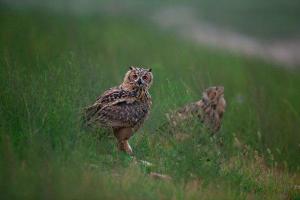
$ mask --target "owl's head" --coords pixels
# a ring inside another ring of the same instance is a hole
[[[210,87],[205,90],[205,92],[203,92],[203,101],[209,102],[209,103],[213,105],[218,103],[221,98],[223,98],[224,94],[224,87],[222,86],[212,86],[214,87]]]
[[[136,88],[149,89],[151,86],[153,82],[153,78],[152,69],[148,69],[135,67],[131,66],[133,67],[130,67],[124,78],[123,85],[127,86],[125,87]]]

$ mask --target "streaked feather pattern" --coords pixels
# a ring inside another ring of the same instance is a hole
[[[95,103],[85,108],[84,113],[85,124],[88,126],[99,126],[112,128],[114,134],[118,141],[118,146],[119,150],[127,152],[128,154],[132,154],[132,150],[128,142],[133,133],[139,129],[149,114],[152,102],[151,97],[148,91],[153,81],[153,77],[151,69],[147,69],[134,67],[130,67],[130,70],[125,75],[123,83],[120,86],[111,88],[103,93],[100,97],[98,97]]]

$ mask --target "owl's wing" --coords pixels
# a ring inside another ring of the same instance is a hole
[[[93,104],[99,105],[102,109],[102,107],[115,104],[121,102],[125,101],[128,102],[132,101],[134,98],[133,93],[130,92],[122,89],[118,87],[114,87],[104,92],[104,94],[97,98],[97,101]]]
[[[136,101],[130,102],[123,101],[115,104],[104,107],[98,112],[97,121],[108,126],[113,127],[134,127],[142,123],[146,117],[149,109],[146,104],[140,104],[142,103]]]
[[[104,92],[101,96],[97,98],[96,102],[92,105],[84,109],[85,119],[86,123],[92,123],[95,121],[99,120],[100,111],[104,108],[113,106],[113,105],[124,102],[129,103],[134,101],[134,98],[133,98],[131,93],[123,90],[118,87],[114,87]]]

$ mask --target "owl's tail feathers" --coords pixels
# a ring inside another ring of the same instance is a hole
[[[92,127],[94,123],[93,123],[97,113],[99,109],[98,106],[93,105],[88,107],[87,107],[83,109],[82,114],[82,123],[83,127]]]

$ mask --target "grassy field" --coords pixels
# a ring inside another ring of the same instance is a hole
[[[280,67],[223,52],[217,52],[178,40],[170,34],[158,32],[155,28],[136,19],[125,17],[121,18],[101,16],[72,16],[33,11],[18,11],[3,9],[0,13],[0,150],[0,199],[197,199],[299,199],[300,147],[299,125],[300,121],[300,73],[296,71],[287,71]],[[155,79],[151,92],[153,99],[153,108],[149,119],[143,128],[130,140],[137,159],[146,160],[155,165],[149,166],[137,163],[132,158],[117,151],[114,139],[104,136],[102,129],[94,133],[81,128],[80,112],[83,107],[91,103],[107,88],[119,84],[130,65],[152,66]],[[177,130],[169,130],[161,127],[165,120],[165,113],[186,103],[200,98],[202,89],[212,85],[225,85],[225,97],[228,103],[223,126],[219,134],[213,138],[197,121],[186,122]],[[170,175],[173,179],[169,181],[154,180],[147,175],[152,171]]]
[[[252,36],[267,40],[271,40],[275,38],[299,37],[300,30],[298,23],[300,16],[298,11],[300,7],[299,1],[291,1],[271,0],[267,1],[251,0],[253,1],[245,0],[203,0],[199,1],[195,0],[190,0],[194,8],[197,9],[199,18],[223,27]]]
[[[99,9],[114,13],[124,13],[131,14],[136,18],[144,17],[145,18],[153,17],[158,10],[173,7],[191,7],[201,22],[211,24],[220,28],[240,33],[263,40],[292,39],[298,39],[300,32],[299,19],[300,21],[300,1],[292,0],[289,1],[275,0],[262,1],[258,0],[175,0],[164,0],[166,1],[154,0],[150,1],[146,0],[89,0],[82,1],[78,0],[32,0],[28,1],[10,0],[3,0],[9,5],[16,5],[28,8],[32,7],[41,8],[46,8],[51,10],[81,14],[99,13]]]

